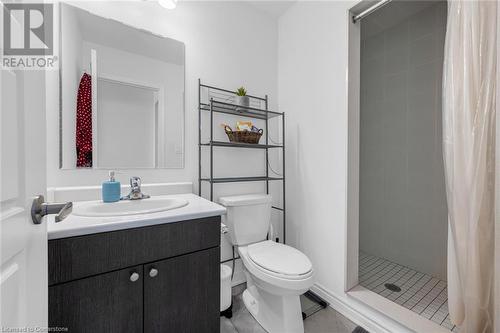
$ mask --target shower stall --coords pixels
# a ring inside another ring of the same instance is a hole
[[[442,147],[442,80],[447,11],[447,3],[443,1],[391,1],[360,21],[359,194],[359,257],[358,284],[418,314],[451,331],[459,331],[449,319],[447,299],[447,257],[448,217]]]

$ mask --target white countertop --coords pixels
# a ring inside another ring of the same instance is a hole
[[[181,198],[188,201],[187,205],[180,208],[154,213],[125,216],[105,217],[86,217],[70,214],[67,218],[60,222],[55,223],[55,215],[51,215],[47,217],[48,240],[106,232],[148,226],[201,218],[222,215],[226,213],[226,209],[222,206],[202,198],[193,194],[177,194],[175,195],[154,196],[162,198]],[[86,202],[74,202],[75,207]]]

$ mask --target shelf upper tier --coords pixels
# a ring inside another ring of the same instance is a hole
[[[252,144],[235,142],[212,141],[212,146],[219,147],[236,147],[243,148],[256,149],[277,148],[283,148],[283,146],[281,145]],[[211,146],[211,144],[209,143],[202,143],[199,145],[204,146]]]
[[[270,111],[252,107],[241,106],[239,105],[223,102],[212,100],[213,112],[223,113],[253,118],[262,119],[268,119],[281,116],[285,114],[278,112]],[[200,109],[206,111],[210,111],[210,104],[200,103]]]

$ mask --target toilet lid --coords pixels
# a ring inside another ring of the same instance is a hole
[[[289,246],[268,240],[254,244],[248,245],[248,254],[251,260],[256,264],[268,270],[279,274],[290,275],[302,275],[308,273],[312,270],[312,265],[308,258],[303,253],[296,249]]]

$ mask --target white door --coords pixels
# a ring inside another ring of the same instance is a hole
[[[30,211],[33,197],[40,194],[44,195],[46,187],[45,112],[45,73],[39,70],[23,71],[11,71],[0,68],[0,247],[0,256],[1,260],[0,273],[0,332],[12,327],[46,327],[48,319],[47,300],[48,289],[47,284],[47,231],[46,222],[36,225],[32,222]]]

